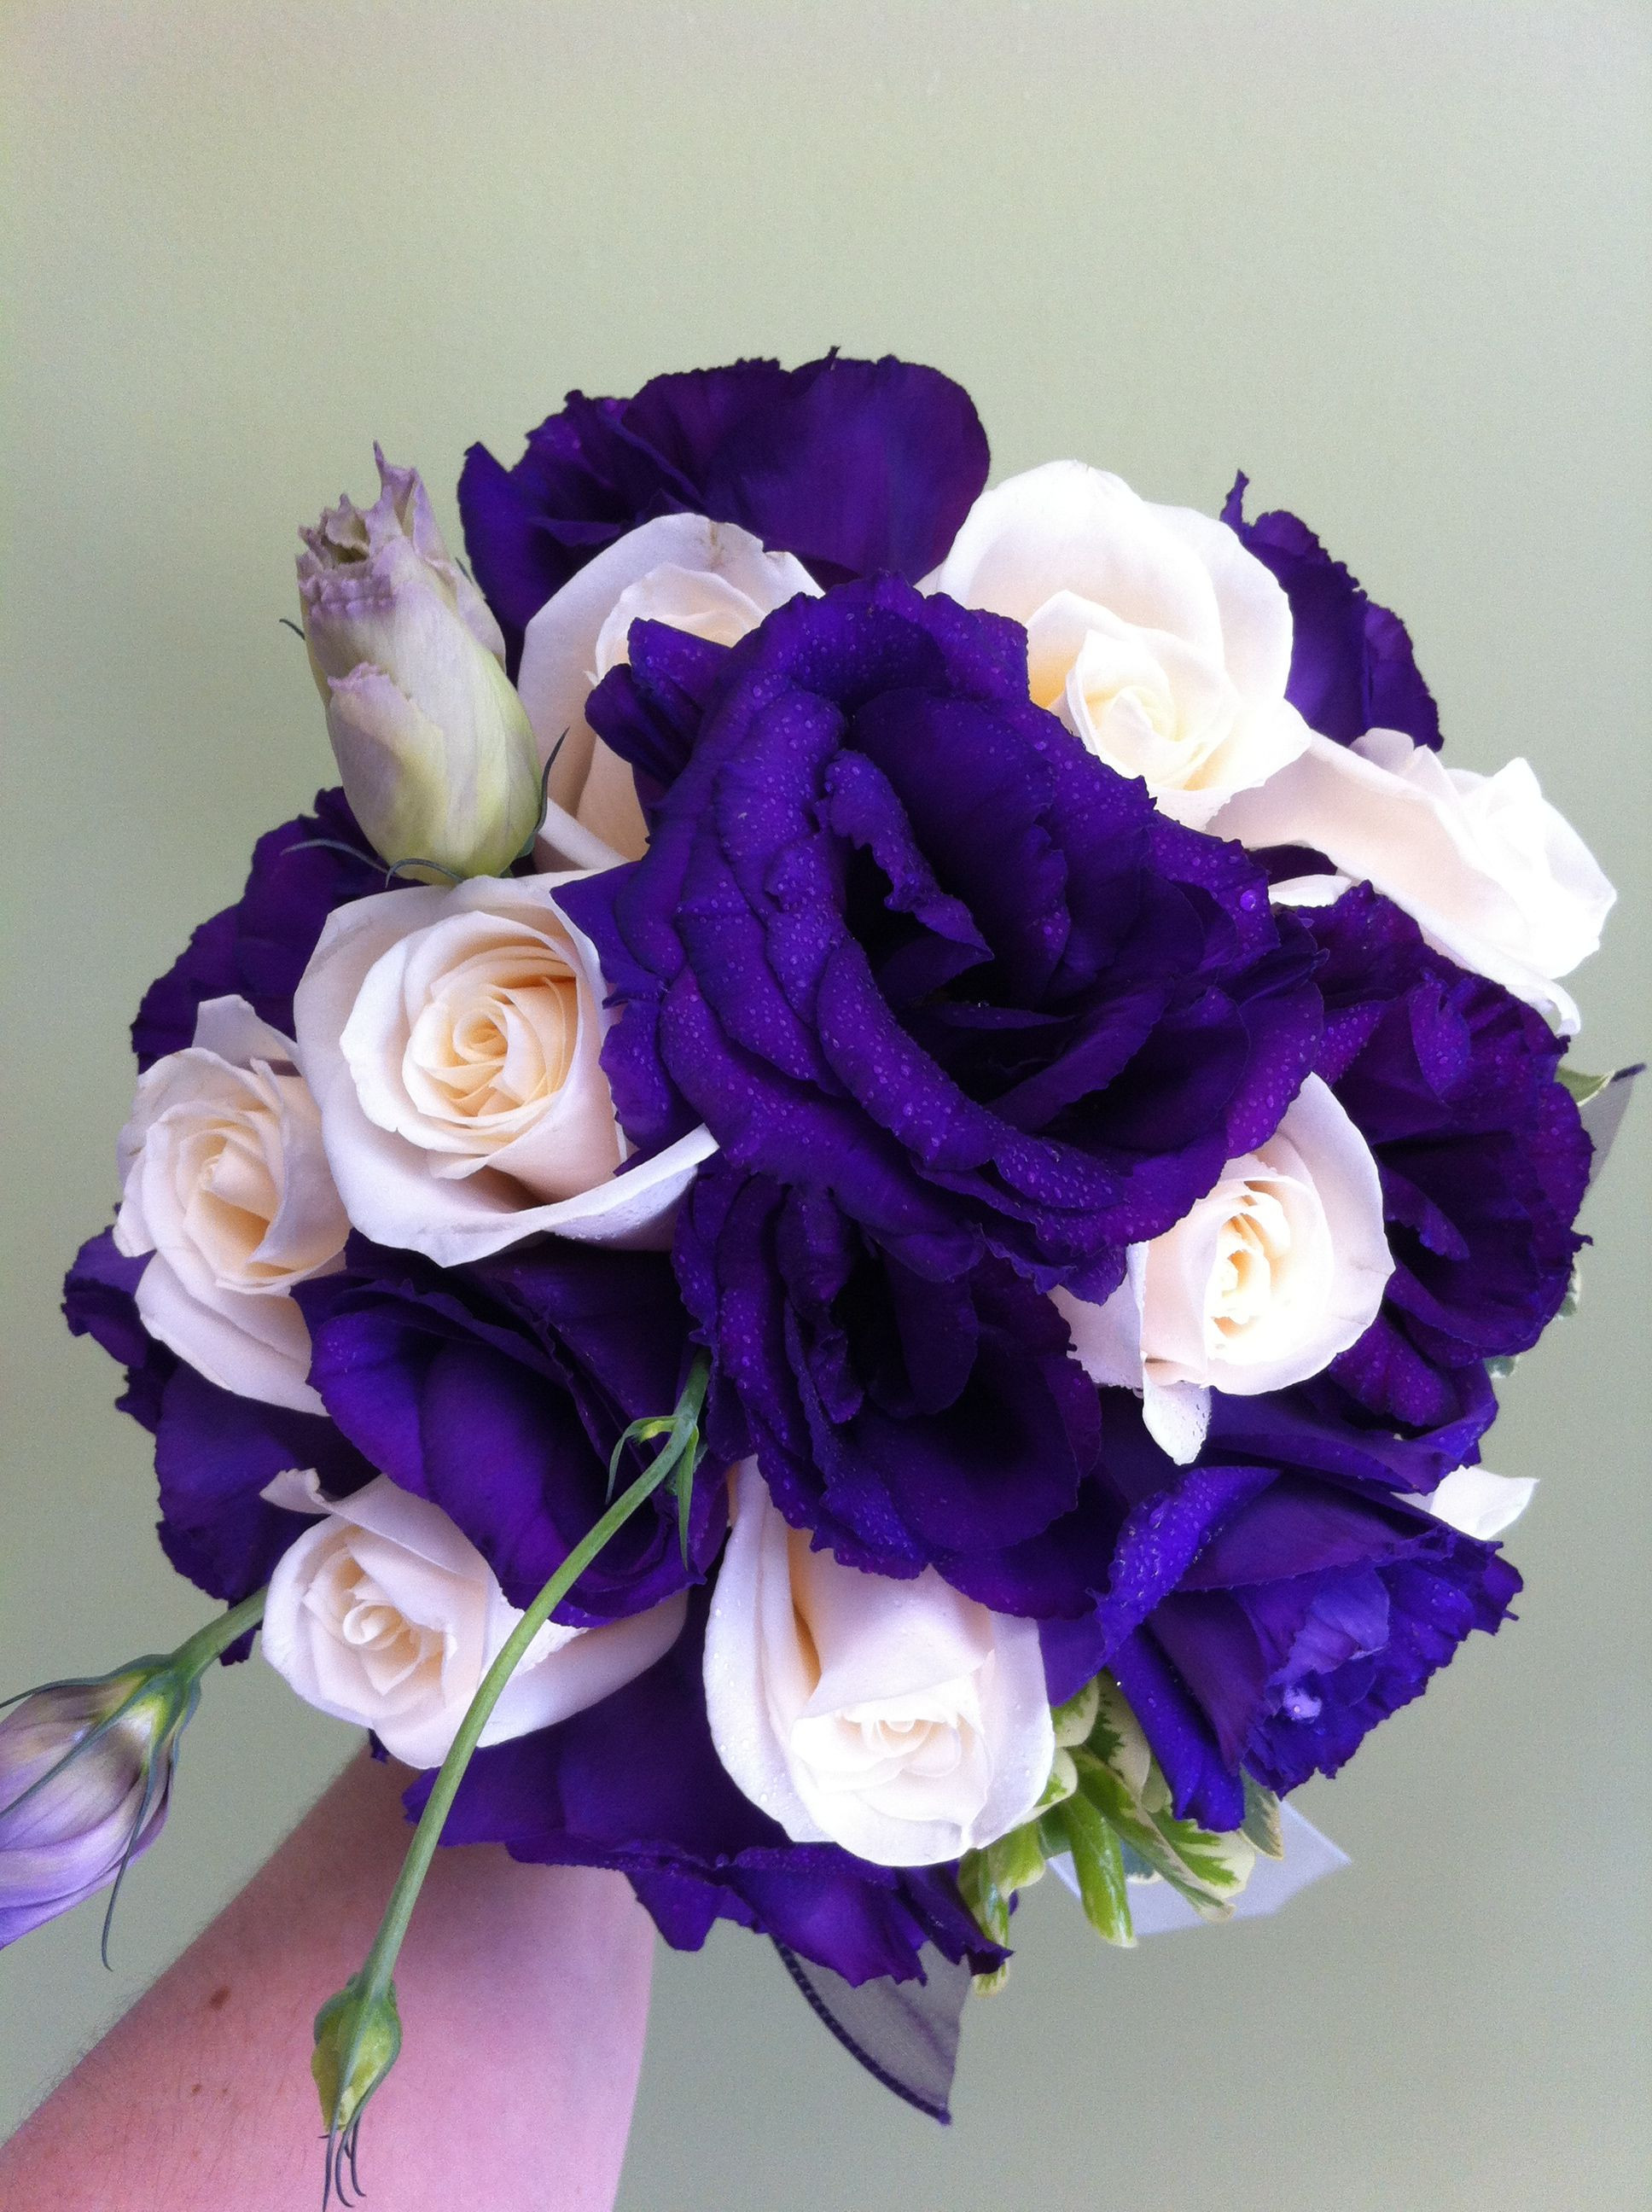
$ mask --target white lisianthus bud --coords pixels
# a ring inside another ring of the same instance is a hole
[[[344,499],[308,532],[296,567],[306,638],[346,795],[365,833],[388,862],[428,861],[445,875],[503,874],[524,849],[539,817],[539,775],[528,717],[505,672],[503,639],[481,595],[448,556],[417,471],[389,466],[375,447],[383,492],[366,511]]]
[[[1129,1251],[1127,1279],[1103,1305],[1087,1304],[1060,1288],[1052,1293],[1072,1334],[1075,1355],[1095,1382],[1142,1391],[1145,1424],[1169,1457],[1184,1465],[1197,1456],[1208,1427],[1212,1389],[1238,1396],[1272,1392],[1319,1374],[1375,1321],[1392,1269],[1378,1171],[1370,1149],[1327,1085],[1310,1075],[1271,1139],[1227,1166],[1216,1187],[1166,1233]]]
[[[1201,829],[1230,795],[1265,781],[1303,749],[1308,728],[1285,696],[1293,641],[1291,609],[1279,583],[1228,527],[1192,510],[1145,501],[1117,477],[1073,460],[1056,460],[1014,477],[983,493],[966,517],[944,561],[922,587],[1016,619],[1027,628],[1030,696],[1059,715],[1090,752],[1124,776],[1143,778],[1163,812]]]
[[[872,1863],[892,1866],[939,1864],[995,1840],[1030,1817],[1049,1777],[1056,1749],[1036,1622],[995,1613],[953,1589],[932,1568],[908,1581],[860,1572],[810,1547],[807,1533],[791,1529],[772,1501],[755,1461],[744,1462],[732,1477],[733,1526],[714,1592],[706,1638],[704,1674],[709,1724],[720,1759],[738,1785],[796,1841],[832,1840]]]
[[[793,556],[766,551],[760,540],[738,526],[679,513],[647,520],[604,550],[547,601],[527,625],[519,675],[519,693],[533,726],[542,760],[555,753],[540,858],[545,866],[603,866],[615,856],[640,858],[647,836],[630,769],[598,738],[585,718],[585,704],[596,684],[628,659],[629,627],[637,620],[655,621],[720,644],[732,645],[759,625],[768,614],[799,594],[818,595],[819,586]]]
[[[263,1653],[300,1696],[319,1710],[374,1730],[392,1755],[415,1767],[434,1767],[444,1758],[484,1676],[523,1615],[507,1601],[483,1557],[440,1508],[380,1477],[344,1498],[326,1499],[313,1474],[279,1475],[264,1491],[271,1503],[320,1516],[281,1557],[268,1587],[262,1638]],[[479,1741],[485,1746],[530,1733],[594,1705],[653,1664],[671,1645],[682,1626],[687,1599],[680,1595],[635,1616],[586,1630],[550,1623],[540,1631],[501,1695]]]
[[[1368,881],[1410,915],[1429,943],[1462,967],[1491,978],[1527,1003],[1564,1035],[1575,1034],[1581,1020],[1575,1003],[1558,982],[1596,948],[1616,892],[1574,829],[1544,797],[1529,763],[1516,758],[1491,777],[1445,766],[1435,753],[1398,732],[1376,729],[1347,747],[1315,734],[1302,756],[1260,787],[1235,798],[1210,824],[1214,834],[1254,847],[1299,844],[1331,860],[1342,878],[1304,878],[1276,889],[1276,902],[1320,904],[1356,880]]]
[[[238,1395],[318,1413],[322,1403],[307,1382],[310,1336],[291,1292],[295,1284],[337,1268],[350,1227],[327,1168],[317,1105],[295,1063],[295,1045],[260,1020],[246,1000],[228,996],[201,1005],[191,1047],[156,1061],[143,1075],[117,1149],[124,1191],[114,1228],[117,1248],[128,1255],[152,1254],[137,1289],[137,1312],[148,1330],[216,1386]]]

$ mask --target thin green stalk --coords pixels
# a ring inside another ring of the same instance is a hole
[[[198,1674],[242,1636],[260,1624],[265,1609],[268,1590],[263,1588],[197,1631],[171,1655],[168,1666],[188,1674]]]
[[[323,2212],[336,2187],[343,2203],[360,2188],[357,2151],[362,2112],[395,2063],[402,2044],[392,1973],[419,1895],[468,1765],[501,1695],[538,1634],[611,1539],[647,1499],[669,1482],[678,1486],[685,1556],[689,1497],[702,1448],[698,1423],[709,1380],[709,1358],[701,1352],[695,1360],[672,1416],[633,1421],[616,1444],[610,1468],[610,1494],[625,1451],[665,1434],[659,1454],[601,1516],[551,1577],[513,1627],[473,1697],[434,1782],[367,1960],[317,2014],[312,2063],[327,2130]]]
[[[683,1452],[669,1444],[654,1462],[621,1495],[565,1559],[512,1631],[476,1692],[437,1775],[359,1979],[364,2001],[381,1991],[389,1983],[422,1887],[466,1768],[495,1706],[531,1644],[580,1577],[622,1527],[672,1473]]]

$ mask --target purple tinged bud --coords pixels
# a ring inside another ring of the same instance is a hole
[[[0,1948],[115,1881],[124,1865],[153,1842],[164,1820],[177,1741],[193,1702],[193,1686],[175,1685],[153,1662],[143,1662],[96,1681],[59,1683],[30,1692],[0,1717]]]
[[[417,471],[389,465],[375,448],[382,488],[380,500],[363,510],[346,498],[305,532],[297,571],[305,636],[346,795],[361,828],[388,863],[428,862],[405,871],[428,882],[473,875],[505,875],[532,837],[541,811],[538,749],[525,710],[504,669],[505,641],[481,595],[447,552]]]

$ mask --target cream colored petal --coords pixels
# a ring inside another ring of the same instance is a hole
[[[321,1413],[325,1408],[307,1381],[311,1345],[303,1319],[291,1299],[223,1293],[210,1305],[191,1295],[167,1257],[157,1253],[145,1268],[136,1293],[137,1310],[146,1328],[211,1382],[233,1394],[307,1413]]]
[[[653,519],[623,536],[586,565],[535,614],[525,632],[517,685],[537,737],[542,763],[561,744],[550,777],[550,797],[571,814],[578,812],[597,741],[585,718],[585,704],[598,672],[598,638],[621,595],[658,568],[720,574],[765,611],[802,591],[818,589],[791,556],[769,556],[749,532],[695,515],[677,514]]]
[[[573,1197],[547,1204],[525,1204],[519,1186],[485,1170],[459,1182],[446,1182],[429,1172],[427,1155],[367,1117],[340,1042],[371,968],[404,933],[434,918],[445,902],[482,903],[500,896],[543,915],[547,897],[565,878],[553,876],[462,886],[453,892],[411,889],[358,902],[331,916],[295,1000],[301,1054],[322,1116],[323,1135],[336,1183],[355,1225],[377,1242],[419,1249],[443,1266],[479,1258],[542,1232],[635,1249],[667,1248],[677,1206],[699,1164],[716,1149],[708,1132],[698,1129],[653,1157]],[[586,962],[595,963],[595,953],[563,917],[569,943]]]
[[[966,517],[946,558],[926,581],[924,588],[1026,622],[1057,592],[1067,592],[1103,605],[1124,622],[1173,632],[1209,657],[1220,659],[1224,634],[1217,598],[1204,562],[1175,531],[1118,477],[1076,461],[1054,461],[1014,477],[982,494]]]

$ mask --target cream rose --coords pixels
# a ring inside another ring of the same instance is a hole
[[[151,1255],[135,1295],[140,1316],[149,1332],[216,1386],[237,1395],[311,1413],[322,1407],[307,1382],[310,1337],[290,1291],[294,1285],[337,1266],[349,1226],[327,1167],[316,1103],[295,1064],[295,1044],[261,1021],[244,1000],[229,996],[201,1005],[191,1047],[157,1061],[139,1080],[132,1113],[118,1141],[123,1194],[113,1231],[118,1249],[129,1255]]]
[[[1368,881],[1410,914],[1431,945],[1461,966],[1490,977],[1529,1004],[1564,1035],[1576,1032],[1579,1010],[1558,981],[1596,948],[1616,892],[1575,830],[1546,799],[1528,763],[1518,758],[1491,777],[1445,767],[1436,753],[1394,731],[1373,730],[1348,747],[1314,734],[1301,757],[1260,788],[1233,799],[1211,825],[1215,834],[1253,846],[1303,844],[1326,855],[1346,879]],[[1281,887],[1275,896],[1285,902],[1321,901],[1346,886],[1334,878],[1310,878]]]
[[[347,1498],[327,1500],[313,1473],[277,1476],[263,1494],[275,1504],[320,1516],[284,1553],[271,1576],[262,1629],[263,1654],[301,1698],[319,1710],[374,1730],[393,1757],[422,1769],[440,1763],[485,1674],[523,1615],[507,1601],[483,1558],[440,1508],[379,1477]],[[509,1680],[479,1739],[484,1747],[538,1730],[598,1703],[651,1666],[674,1642],[683,1626],[687,1600],[681,1594],[635,1617],[587,1630],[547,1623]]]
[[[301,1052],[319,1104],[327,1157],[353,1224],[376,1242],[419,1249],[444,1267],[477,1258],[545,1231],[596,1244],[667,1244],[675,1204],[713,1142],[702,1129],[621,1176],[626,1149],[601,1066],[604,988],[594,948],[557,908],[554,893],[568,875],[472,880],[448,890],[409,887],[354,902],[331,915],[295,1000]]]
[[[722,1762],[738,1786],[797,1841],[831,1840],[874,1864],[937,1864],[996,1838],[1029,1817],[1051,1771],[1055,1747],[1036,1622],[990,1613],[927,1570],[909,1582],[859,1572],[809,1547],[807,1534],[791,1529],[773,1504],[754,1461],[735,1470],[732,1498],[733,1524],[713,1595],[705,1645],[705,1687],[712,1734]]]
[[[1164,812],[1200,829],[1233,793],[1265,781],[1302,751],[1308,729],[1285,698],[1293,637],[1289,603],[1276,580],[1225,526],[1188,509],[1146,503],[1116,477],[1071,460],[1048,463],[984,492],[966,518],[945,560],[924,585],[967,605],[1011,617],[1027,627],[1031,696],[1059,715],[1093,754],[1125,776],[1141,777]]]
[[[1197,1456],[1209,1424],[1211,1389],[1246,1396],[1279,1389],[1318,1374],[1375,1320],[1392,1269],[1377,1169],[1368,1146],[1327,1085],[1311,1075],[1266,1143],[1228,1165],[1216,1187],[1162,1237],[1130,1249],[1127,1280],[1103,1305],[1085,1304],[1062,1289],[1052,1293],[1072,1334],[1075,1354],[1094,1381],[1142,1391],[1146,1425],[1171,1457],[1184,1465]]]
[[[629,626],[638,618],[658,622],[723,644],[732,644],[798,593],[818,594],[819,586],[793,556],[766,552],[760,540],[737,526],[683,513],[658,518],[630,531],[584,567],[538,611],[526,630],[517,684],[544,761],[560,744],[549,782],[550,809],[539,845],[544,865],[592,867],[641,855],[647,837],[629,767],[602,744],[585,719],[585,703],[595,684],[627,658]]]

